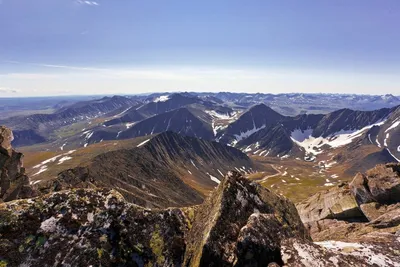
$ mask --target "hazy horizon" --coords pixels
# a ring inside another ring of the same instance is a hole
[[[207,0],[199,2],[177,1],[121,1],[99,0],[93,1],[71,0],[0,0],[0,95],[5,97],[74,95],[136,94],[153,92],[200,91],[216,92],[220,91],[258,93],[337,93],[378,95],[387,94],[398,95],[400,80],[400,33],[395,26],[400,24],[400,1],[386,1],[384,5],[375,1],[347,1],[323,2],[290,0],[282,2],[256,0],[248,2],[239,1],[219,2]]]

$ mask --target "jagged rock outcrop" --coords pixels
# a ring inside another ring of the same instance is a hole
[[[251,183],[237,173],[232,173],[199,208],[196,213],[192,229],[187,238],[187,248],[184,266],[265,266],[272,262],[282,263],[280,252],[281,240],[291,237],[297,237],[303,240],[311,240],[299,218],[294,205],[288,200],[275,194],[255,183]]]
[[[24,198],[31,197],[35,195],[35,193],[32,189],[29,184],[29,178],[25,174],[25,170],[23,167],[22,161],[23,155],[13,150],[11,143],[13,140],[13,135],[12,131],[8,128],[0,125],[0,201],[8,201],[20,198]]]
[[[400,204],[397,199],[398,197],[398,186],[400,179],[400,174],[399,172],[400,164],[387,164],[385,165],[378,165],[364,174],[358,173],[348,187],[347,183],[339,187],[333,188],[325,192],[318,193],[307,200],[297,205],[301,217],[306,226],[309,230],[314,241],[324,241],[327,248],[336,251],[342,246],[343,251],[346,244],[342,242],[349,242],[359,250],[361,254],[366,255],[366,254],[375,255],[375,260],[380,259],[376,262],[367,262],[379,266],[399,266],[400,258],[400,254],[398,249],[400,246]],[[351,213],[347,212],[347,216],[344,217],[334,212],[329,213],[333,207],[341,207],[343,211],[343,204],[352,202],[351,209]],[[326,240],[335,240],[340,242],[334,245],[327,243]],[[345,192],[346,196],[342,197]]]
[[[384,204],[390,204],[400,202],[400,164],[391,163],[393,164],[379,165],[363,174],[360,173],[355,176],[354,180],[350,183],[350,187],[358,203],[361,204],[373,202],[376,202]]]

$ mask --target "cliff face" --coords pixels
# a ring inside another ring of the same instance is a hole
[[[22,161],[23,155],[13,150],[11,143],[13,140],[13,134],[11,130],[3,126],[0,126],[0,201],[8,201],[20,198],[25,198],[35,196],[33,191],[29,184],[29,178],[25,174],[25,169],[21,166],[23,166]]]

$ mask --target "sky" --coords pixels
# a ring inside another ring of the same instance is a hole
[[[225,0],[203,0],[199,1],[169,0],[97,0],[93,1],[71,0],[0,0],[0,97],[95,94],[128,94],[171,91],[212,91],[277,93],[294,92],[317,93],[400,94],[400,0],[351,0],[320,1],[302,0]]]

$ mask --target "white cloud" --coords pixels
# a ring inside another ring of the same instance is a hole
[[[14,94],[19,92],[19,90],[6,87],[0,87],[0,94],[5,93],[10,93]]]
[[[88,1],[80,0],[76,0],[76,3],[83,5],[96,6],[100,5],[99,4],[98,2],[94,1]]]

